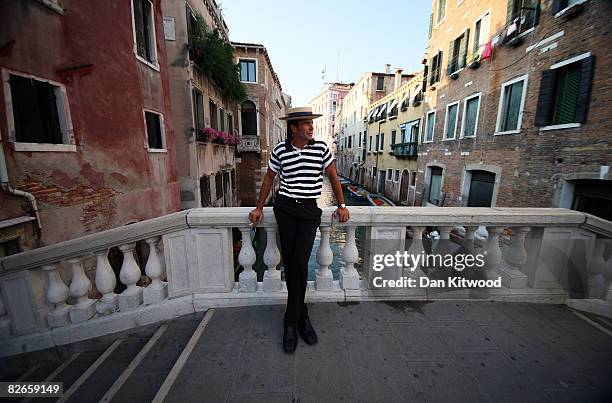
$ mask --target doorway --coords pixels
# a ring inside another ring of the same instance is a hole
[[[491,207],[495,181],[495,174],[491,172],[478,170],[472,170],[471,175],[470,186],[467,207]]]

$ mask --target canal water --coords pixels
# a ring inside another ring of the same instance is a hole
[[[346,231],[344,227],[338,226],[332,226],[330,237],[330,246],[333,253],[333,261],[330,267],[335,281],[339,279],[340,271],[343,267],[342,254],[346,241]],[[266,239],[266,233],[262,228],[258,228],[257,233],[254,239],[254,247],[256,251],[257,260],[253,267],[258,275],[258,281],[262,281],[264,272],[267,268],[263,262],[263,254],[265,249]],[[336,201],[328,178],[324,175],[324,180],[322,193],[317,202],[320,208],[336,206]],[[315,280],[315,276],[318,265],[316,260],[316,256],[319,246],[321,238],[320,230],[317,230],[317,233],[308,265],[308,280]],[[365,236],[365,227],[357,227],[356,232],[356,242],[359,253],[359,259],[355,266],[360,275],[362,274],[362,253]],[[343,189],[346,206],[370,205],[366,199],[355,197],[347,190]],[[278,268],[282,270],[283,266],[282,261]],[[238,272],[236,272],[236,279],[238,279]]]

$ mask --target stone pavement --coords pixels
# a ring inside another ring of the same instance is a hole
[[[387,402],[427,401],[432,402],[559,402],[604,402],[612,399],[612,337],[571,312],[566,306],[544,304],[454,301],[394,302],[318,303],[309,305],[311,320],[319,336],[319,344],[309,347],[301,339],[295,354],[287,356],[281,349],[283,305],[217,309],[168,394],[166,401],[253,402],[336,402],[340,401]]]

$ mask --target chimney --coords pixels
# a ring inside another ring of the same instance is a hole
[[[386,74],[390,74],[391,72],[391,64],[385,64],[385,72]]]
[[[396,68],[395,72],[395,76],[394,89],[395,90],[401,86],[402,77],[402,73],[403,69],[401,68]]]

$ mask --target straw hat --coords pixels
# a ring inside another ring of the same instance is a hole
[[[308,106],[309,107],[302,107],[290,108],[288,112],[287,116],[280,118],[282,120],[289,121],[300,120],[311,119],[315,119],[323,115],[321,114],[312,114],[312,108]]]

